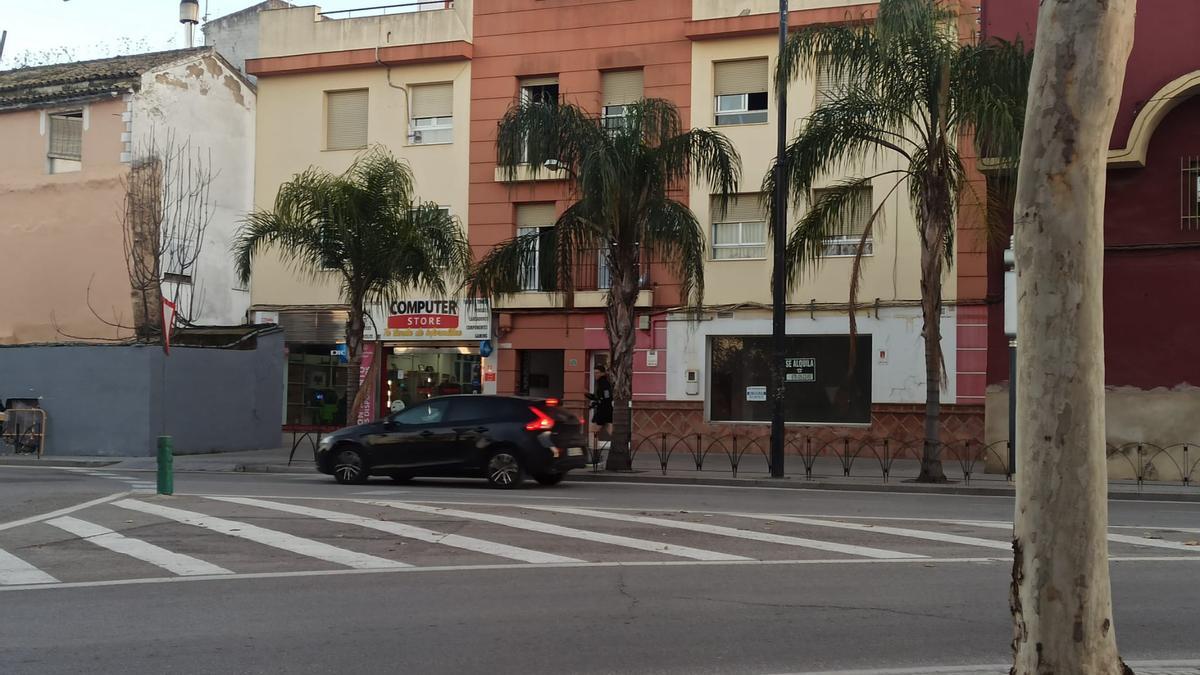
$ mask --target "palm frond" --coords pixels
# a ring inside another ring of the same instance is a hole
[[[693,212],[686,206],[672,199],[663,199],[651,204],[646,214],[643,244],[664,260],[679,284],[681,297],[686,306],[697,308],[703,304],[704,288],[704,270],[707,242],[703,229]]]
[[[514,180],[523,164],[540,168],[549,159],[575,170],[585,152],[607,142],[608,138],[600,128],[596,118],[574,105],[532,101],[519,101],[512,104],[499,123],[497,138],[498,163],[509,180]]]

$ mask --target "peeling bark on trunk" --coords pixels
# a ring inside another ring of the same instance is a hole
[[[637,267],[635,263],[624,267],[618,272],[614,264],[610,296],[605,315],[607,332],[610,344],[610,379],[613,392],[613,432],[606,466],[607,470],[626,471],[632,468],[632,450],[629,446],[632,424],[630,405],[632,397],[633,357],[636,339],[635,328],[636,303],[639,291]]]
[[[926,195],[921,210],[924,242],[921,253],[921,292],[926,374],[926,407],[924,419],[924,443],[918,482],[943,483],[947,481],[941,461],[940,422],[940,391],[942,375],[941,326],[944,248],[949,225],[948,221],[950,204],[949,194],[944,184],[935,177],[929,181],[930,193]]]
[[[1017,491],[1011,607],[1014,623],[1014,675],[1118,675],[1130,672],[1119,658],[1115,636],[1107,554],[1107,478],[1105,452],[1103,317],[1103,224],[1107,153],[1132,42],[1135,0],[1042,0],[1017,191],[1015,248],[1018,277],[1017,452]]]
[[[357,299],[351,302],[350,315],[347,322],[346,336],[349,361],[349,368],[347,373],[345,402],[346,406],[345,421],[347,425],[353,425],[357,423],[357,410],[354,405],[359,389],[359,376],[361,365],[363,339],[365,328],[363,314],[363,303],[361,299]]]

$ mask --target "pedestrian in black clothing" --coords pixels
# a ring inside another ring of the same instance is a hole
[[[597,440],[596,447],[601,450],[607,448],[611,439],[613,416],[613,397],[611,384],[604,366],[598,365],[593,369],[594,381],[593,393],[589,395],[592,408],[592,431]]]

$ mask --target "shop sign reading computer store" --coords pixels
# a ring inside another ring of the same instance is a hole
[[[447,300],[421,299],[394,301],[374,312],[375,324],[381,333],[379,340],[485,340],[490,338],[491,310],[487,300]]]

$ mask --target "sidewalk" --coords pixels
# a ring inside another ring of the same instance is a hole
[[[880,463],[873,458],[860,457],[850,464],[850,475],[846,477],[842,460],[835,457],[819,457],[813,461],[811,477],[806,477],[804,461],[797,455],[788,455],[785,460],[786,478],[771,479],[765,457],[759,452],[738,457],[736,476],[732,470],[732,458],[723,454],[710,454],[704,458],[702,470],[697,470],[694,458],[686,452],[670,455],[665,473],[659,456],[652,451],[636,454],[631,472],[580,470],[572,472],[568,480],[584,482],[608,482],[836,490],[902,493],[1001,496],[1012,496],[1014,486],[1002,475],[982,473],[983,463],[976,464],[968,482],[959,461],[944,461],[944,470],[950,482],[943,484],[918,484],[913,480],[920,471],[916,460],[894,460],[885,479]],[[288,465],[290,446],[276,449],[174,456],[174,468],[178,472],[310,473],[314,472],[311,447],[303,446],[297,449],[292,464]],[[74,457],[48,456],[40,459],[28,456],[0,455],[0,466],[38,466],[105,467],[115,470],[151,471],[157,467],[155,457]],[[1200,502],[1200,485],[1148,482],[1139,487],[1135,481],[1112,481],[1109,485],[1109,499],[1132,499]]]
[[[825,671],[816,672],[812,671],[796,672],[788,675],[1009,675],[1011,664],[1005,665],[997,664],[974,666],[943,666],[919,668],[881,669]],[[1176,661],[1128,661],[1127,663],[1137,675],[1200,675],[1200,661],[1190,660]]]

